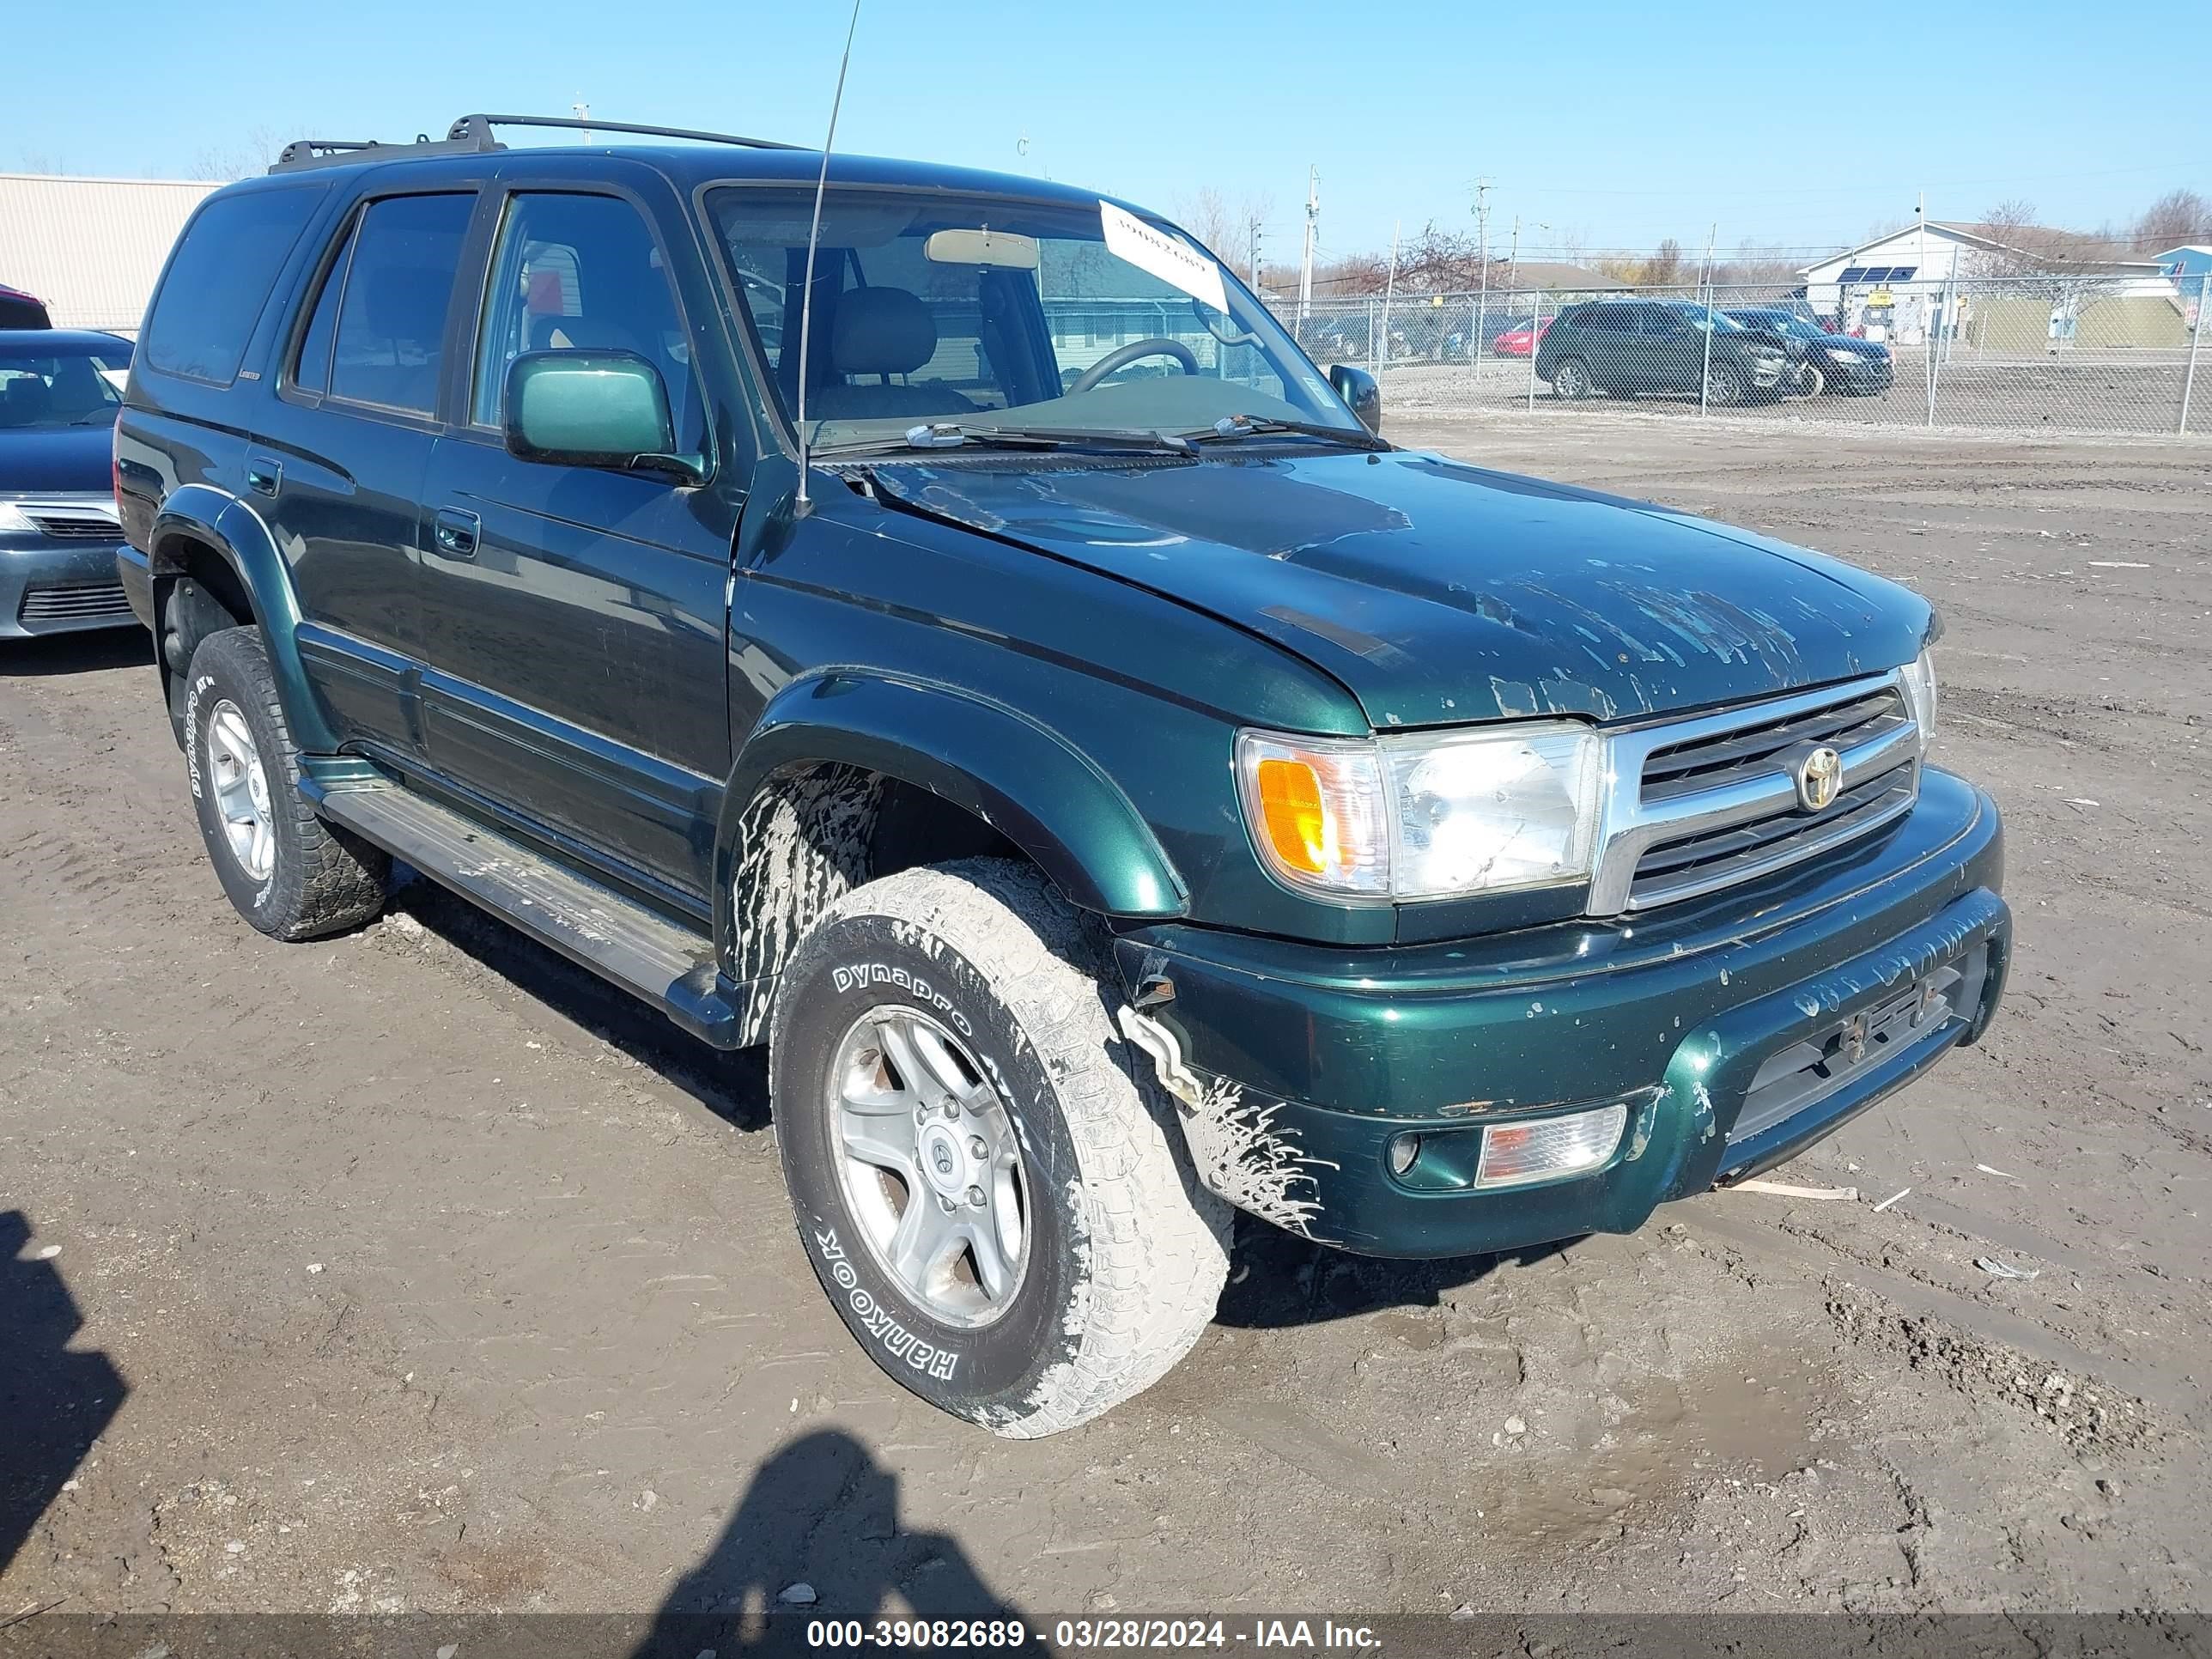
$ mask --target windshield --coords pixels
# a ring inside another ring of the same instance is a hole
[[[920,423],[1020,427],[1070,435],[1187,433],[1238,415],[1315,423],[1363,438],[1364,429],[1257,300],[1179,233],[1103,202],[1083,206],[1005,197],[831,187],[824,198],[808,354],[807,438],[819,447],[899,441]],[[812,191],[725,185],[709,195],[709,210],[786,413],[797,417],[800,319]]]
[[[40,337],[36,341],[0,341],[0,432],[25,428],[49,429],[112,423],[121,404],[122,388],[131,366],[128,344],[61,343]]]
[[[1738,320],[1751,326],[1788,335],[1800,339],[1816,340],[1824,337],[1821,331],[1795,313],[1771,311],[1730,313]]]

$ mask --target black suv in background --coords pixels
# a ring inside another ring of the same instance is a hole
[[[1778,335],[1747,328],[1721,313],[1691,302],[1600,301],[1570,307],[1546,331],[1536,353],[1535,373],[1562,398],[1580,398],[1596,392],[1620,398],[1649,394],[1698,397],[1702,385],[1708,403],[1724,407],[1782,395],[1788,388],[1795,352]]]

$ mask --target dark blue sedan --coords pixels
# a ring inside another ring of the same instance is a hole
[[[1893,365],[1887,347],[1850,336],[1830,333],[1796,312],[1778,307],[1729,309],[1725,314],[1744,325],[1782,336],[1802,348],[1793,367],[1790,392],[1799,397],[1815,397],[1826,392],[1861,397],[1887,392],[1893,382]]]
[[[104,627],[138,625],[118,582],[113,558],[123,538],[115,516],[112,471],[112,428],[132,356],[131,343],[112,335],[90,331],[0,329],[0,639]]]

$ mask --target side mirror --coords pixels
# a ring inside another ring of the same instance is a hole
[[[1352,365],[1336,364],[1328,368],[1329,383],[1370,431],[1380,436],[1382,420],[1382,404],[1379,386],[1374,376]]]
[[[654,367],[639,354],[623,350],[554,349],[525,353],[513,361],[507,375],[505,438],[508,452],[526,460],[580,466],[666,471],[693,485],[706,482],[704,457],[676,454],[673,423],[665,385]]]

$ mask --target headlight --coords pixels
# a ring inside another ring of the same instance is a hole
[[[1845,349],[1828,348],[1826,352],[1831,360],[1839,363],[1851,363],[1858,361],[1859,354]]]
[[[1920,751],[1924,757],[1935,735],[1938,710],[1937,683],[1929,651],[1923,650],[1916,661],[1901,671],[1901,684],[1918,732]]]
[[[1590,875],[1602,781],[1602,741],[1586,726],[1564,723],[1500,727],[1436,737],[1346,741],[1243,732],[1236,747],[1239,791],[1255,843],[1271,871],[1294,887],[1335,897],[1425,899],[1583,881]]]
[[[0,500],[0,533],[37,533],[38,528],[22,512],[11,502]]]

